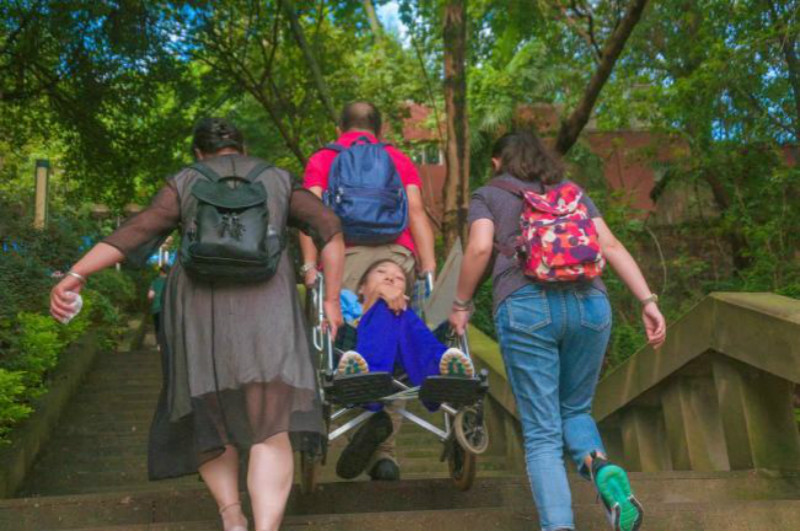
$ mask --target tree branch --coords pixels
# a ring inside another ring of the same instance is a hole
[[[556,143],[556,150],[563,155],[569,151],[588,122],[595,104],[603,88],[610,76],[614,66],[634,28],[639,21],[649,0],[632,0],[620,24],[606,42],[602,52],[602,58],[585,91],[580,101],[567,120],[563,122],[558,133]]]
[[[583,38],[592,53],[592,57],[595,63],[599,63],[602,53],[592,33],[586,31],[576,19],[570,15],[566,7],[560,4],[552,5],[552,7],[557,11],[556,15],[574,30],[579,36]]]
[[[372,0],[362,0],[362,3],[373,34],[376,42],[382,41],[383,37],[383,28],[377,16],[374,4]]]
[[[327,87],[318,64],[307,42],[298,18],[297,12],[295,8],[293,0],[283,0],[282,4],[285,12],[289,19],[291,30],[305,58],[307,64],[312,73],[313,78],[316,85],[319,96],[324,108],[328,113],[334,124],[338,124],[338,117]]]

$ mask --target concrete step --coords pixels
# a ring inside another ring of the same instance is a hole
[[[499,507],[477,508],[310,515],[288,515],[280,529],[287,531],[427,531],[434,528],[438,531],[530,531],[539,528],[535,512]],[[800,526],[800,501],[779,500],[705,504],[656,504],[649,506],[643,529],[658,531],[796,531]],[[84,531],[219,531],[219,520],[215,517],[202,520],[197,519],[170,522],[131,522],[94,525],[86,521],[80,528],[46,527],[50,531],[70,529]],[[606,529],[608,525],[600,505],[575,507],[577,529]],[[12,529],[23,531],[33,528],[16,526]]]
[[[37,470],[37,479],[27,484],[22,491],[26,495],[48,495],[97,492],[101,488],[117,488],[123,491],[130,482],[147,482],[147,464],[145,459],[131,460],[123,466],[108,466],[101,458],[93,462],[71,463],[59,467],[58,474],[49,475],[43,470]],[[400,461],[402,477],[431,477],[444,476],[449,473],[447,464],[427,459],[409,459]],[[488,458],[477,460],[478,472],[491,471],[505,473],[505,464],[503,458]],[[331,464],[320,468],[319,477],[321,481],[336,481],[335,465]]]
[[[108,524],[191,521],[215,518],[216,514],[211,496],[196,477],[150,483],[150,490],[131,490],[128,486],[116,492],[94,494],[0,500],[0,529],[15,529],[22,531],[37,529],[68,529]],[[441,511],[456,507],[471,509],[501,507],[510,512],[529,514],[535,513],[526,477],[479,478],[471,490],[466,492],[456,490],[449,479],[406,480],[398,482],[370,482],[364,481],[323,483],[312,495],[303,495],[295,487],[287,507],[287,515],[299,516],[390,512],[395,511]],[[630,474],[635,492],[645,506],[648,516],[661,507],[688,508],[694,510],[700,507],[726,507],[734,512],[739,504],[785,500],[795,504],[777,506],[782,511],[800,511],[800,477],[791,475],[739,472],[728,474],[670,473],[666,474]],[[572,476],[573,501],[580,515],[591,518],[594,512],[603,513],[596,504],[594,491],[588,482]],[[646,528],[660,531],[662,526]],[[760,505],[753,505],[760,515]],[[665,508],[660,514],[668,515]]]

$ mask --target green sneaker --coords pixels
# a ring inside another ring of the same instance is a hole
[[[628,477],[624,469],[609,462],[604,458],[592,453],[593,458],[591,475],[599,496],[603,503],[610,523],[615,531],[636,531],[641,526],[644,512],[641,504],[632,493]]]

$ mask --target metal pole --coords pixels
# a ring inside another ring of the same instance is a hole
[[[49,174],[50,164],[48,159],[36,159],[35,180],[34,224],[35,229],[44,229],[46,225],[48,217],[48,192]]]

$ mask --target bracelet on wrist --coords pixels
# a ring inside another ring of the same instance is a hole
[[[652,293],[647,297],[644,298],[640,300],[640,301],[643,307],[652,302],[657,303],[659,299],[659,298],[657,294]]]
[[[462,301],[456,297],[453,301],[453,308],[457,310],[472,311],[474,308],[474,304],[472,300]]]
[[[307,262],[302,265],[300,269],[300,273],[304,275],[311,271],[312,270],[316,270],[316,263],[312,262]]]
[[[80,274],[72,270],[69,270],[65,275],[73,277],[77,279],[84,285],[87,283],[87,278]]]

